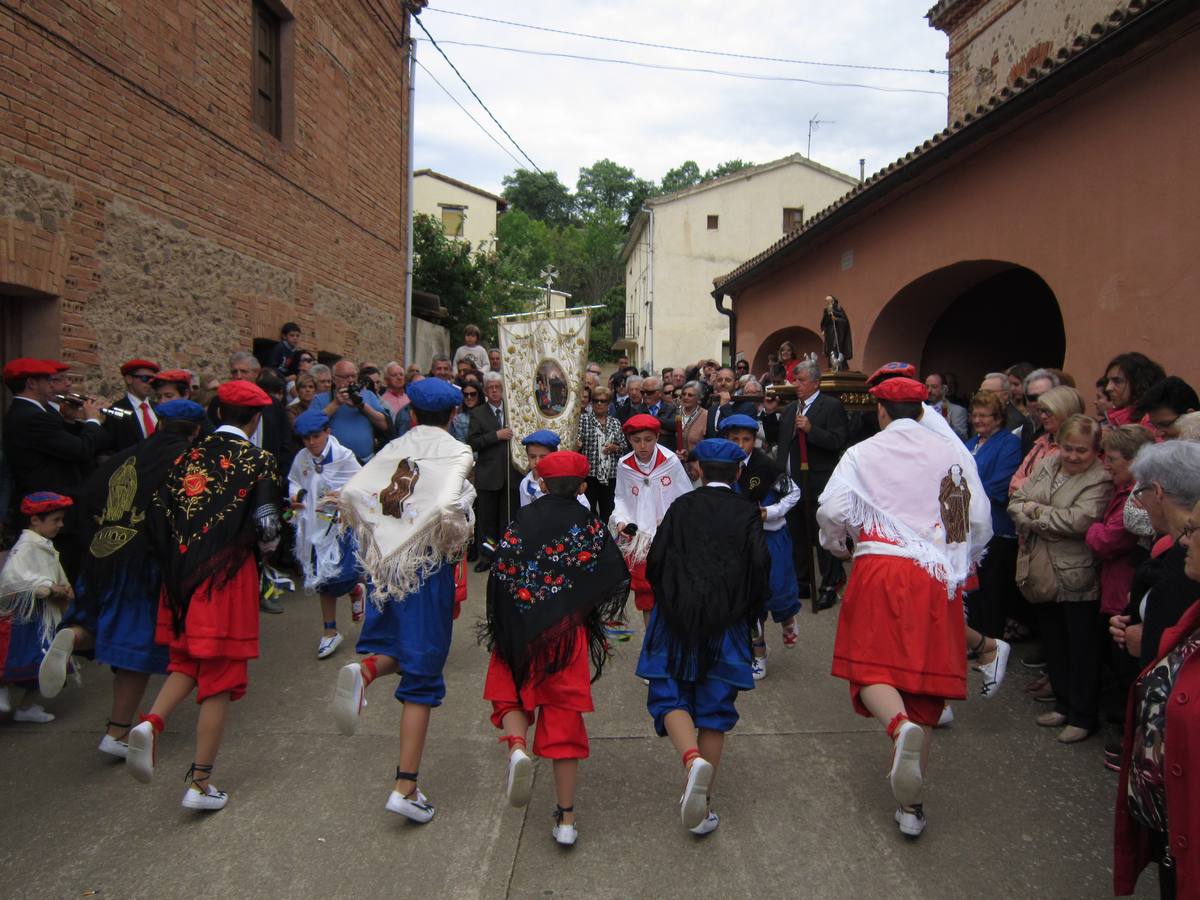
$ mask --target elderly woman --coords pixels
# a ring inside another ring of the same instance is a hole
[[[1189,700],[1200,696],[1200,602],[1196,602],[1166,631],[1151,653],[1151,660],[1130,690],[1127,711],[1128,726],[1122,748],[1117,802],[1113,868],[1115,894],[1133,894],[1139,874],[1152,861],[1158,865],[1160,896],[1164,898],[1194,898],[1200,896],[1200,827],[1195,814],[1200,808],[1200,781],[1195,763],[1200,756],[1200,705]],[[1180,542],[1186,547],[1184,575],[1194,583],[1200,581],[1200,540],[1193,540],[1192,532],[1200,522],[1200,505],[1192,509]]]
[[[614,495],[616,480],[616,466],[622,454],[628,449],[620,421],[615,414],[610,414],[611,393],[606,387],[597,387],[592,392],[590,405],[581,413],[578,428],[578,447],[589,463],[589,475],[587,479],[586,495],[590,506],[603,522],[607,522],[614,509]]]
[[[971,400],[971,421],[975,434],[966,444],[976,462],[980,478],[991,502],[993,535],[978,571],[979,586],[967,598],[970,628],[968,635],[973,651],[990,653],[986,639],[1001,638],[1013,594],[1017,548],[1016,533],[1007,510],[1009,483],[1021,459],[1021,439],[1005,428],[1006,406],[1000,395],[990,391],[979,391]]]
[[[1014,495],[1008,509],[1023,539],[1017,567],[1017,584],[1026,598],[1036,607],[1049,679],[1055,698],[1055,709],[1036,718],[1039,726],[1061,728],[1057,739],[1064,744],[1084,740],[1098,728],[1100,662],[1104,647],[1102,631],[1098,628],[1100,589],[1096,561],[1086,542],[1087,529],[1101,518],[1113,493],[1112,478],[1098,459],[1100,425],[1082,414],[1069,417],[1058,429],[1059,454],[1044,461]]]
[[[295,380],[295,388],[297,396],[285,409],[289,418],[289,426],[293,429],[297,417],[308,409],[314,397],[318,391],[316,381],[311,373],[304,373],[297,376]]]
[[[332,371],[329,366],[322,364],[316,364],[311,367],[310,372],[315,381],[318,395],[320,393],[330,394],[332,387]]]
[[[1040,394],[1030,410],[1041,426],[1042,432],[1034,441],[1032,447],[1016,470],[1009,484],[1010,497],[1027,480],[1037,465],[1045,459],[1058,453],[1056,436],[1061,423],[1071,416],[1085,413],[1085,401],[1076,389],[1065,386],[1056,386]]]
[[[705,435],[707,424],[707,410],[700,405],[702,389],[698,382],[692,381],[684,385],[680,393],[680,405],[678,417],[682,423],[684,446],[676,448],[683,459]]]

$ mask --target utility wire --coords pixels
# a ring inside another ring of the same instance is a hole
[[[483,101],[458,69],[434,39],[418,16],[413,16],[411,20],[416,22],[425,34],[429,41],[451,68],[491,119],[520,153],[539,174],[545,174],[529,156],[520,145],[504,127]]]
[[[523,166],[522,162],[473,116],[467,109],[437,78],[418,58],[416,63],[433,81],[464,113],[484,134],[517,164],[519,169]]]
[[[578,32],[455,11],[442,8],[430,7],[427,11],[527,29],[628,45],[706,55],[761,61],[829,67],[879,71],[946,75],[948,70],[879,66],[763,56],[724,51],[708,50]]]
[[[560,52],[542,51],[480,43],[450,40],[443,40],[443,44],[467,47],[489,49],[522,54],[615,64],[659,70],[698,73],[751,80],[802,83],[819,86],[858,88],[890,93],[915,93],[946,97],[945,92],[928,89],[893,87],[850,82],[832,82],[791,76],[755,74],[713,69],[649,63],[631,60],[605,57],[598,57]]]

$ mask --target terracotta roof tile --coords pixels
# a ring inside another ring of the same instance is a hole
[[[1088,32],[1077,35],[1070,44],[1059,48],[1053,55],[1014,80],[1012,86],[1004,86],[984,104],[980,105],[900,158],[875,173],[830,205],[805,222],[803,226],[788,233],[769,247],[728,273],[714,279],[715,294],[732,281],[745,274],[803,237],[830,217],[835,212],[874,190],[884,181],[963,130],[978,125],[1015,98],[1102,41],[1106,40],[1150,9],[1177,3],[1186,3],[1190,0],[1126,0],[1102,22],[1095,23]],[[928,14],[930,18],[948,12],[964,0],[941,0]]]

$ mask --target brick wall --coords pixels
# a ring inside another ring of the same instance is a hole
[[[404,305],[407,76],[407,12],[401,0],[281,0],[290,14],[291,101],[281,141],[254,124],[251,103],[251,0],[0,0],[0,304],[21,302],[40,332],[4,338],[0,348],[51,346],[82,375],[88,388],[118,394],[120,360],[138,354],[212,375],[225,373],[229,353],[251,347],[254,338],[275,338],[283,320],[299,321],[308,347],[382,362],[402,354]],[[48,341],[44,329],[46,303],[53,306],[58,340]]]
[[[1030,68],[1053,56],[1061,46],[1069,46],[1077,35],[1088,32],[1096,22],[1102,22],[1118,6],[1118,0],[959,0],[955,3],[940,4],[931,11],[930,24],[949,36],[948,60],[949,70],[948,122],[953,123],[1028,72]]]

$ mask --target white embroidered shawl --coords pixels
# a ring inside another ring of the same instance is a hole
[[[361,468],[354,454],[331,435],[320,460],[314,459],[307,449],[302,449],[295,457],[288,475],[289,497],[293,498],[302,490],[307,491],[301,510],[297,511],[293,518],[296,535],[295,554],[303,569],[305,586],[311,588],[335,576],[339,570],[341,561],[339,539],[342,529],[336,519],[337,501],[327,495],[340,491]],[[313,549],[317,551],[315,566],[313,560]]]
[[[29,622],[39,617],[41,621],[41,637],[44,643],[52,639],[63,614],[56,605],[46,600],[52,586],[69,584],[68,579],[61,565],[57,551],[50,540],[29,529],[24,529],[10,552],[0,574],[0,617],[9,617],[18,622]]]
[[[657,528],[671,503],[678,497],[692,490],[692,484],[682,464],[675,453],[657,445],[649,473],[640,468],[633,451],[622,456],[616,468],[614,511],[610,519],[610,528],[617,536],[618,544],[628,563],[635,564],[645,560]],[[636,523],[638,530],[632,538],[616,532],[618,523]]]
[[[418,425],[383,447],[341,491],[339,506],[344,523],[356,534],[359,561],[374,587],[373,598],[380,607],[387,599],[404,600],[436,567],[459,558],[471,538],[474,522],[472,507],[476,492],[467,479],[474,467],[471,448],[453,438],[445,429]],[[378,494],[388,487],[399,462],[408,458],[420,470],[415,489],[406,502],[400,519],[383,515]]]
[[[958,439],[948,440],[937,430],[910,419],[893,420],[884,431],[846,450],[819,500],[818,519],[821,543],[827,550],[844,550],[847,536],[857,540],[861,533],[875,535],[895,545],[890,552],[915,560],[952,593],[967,579],[972,563],[979,561],[992,534],[990,504],[970,454]],[[940,497],[942,481],[948,476],[965,480],[970,493],[967,541],[947,542]]]

